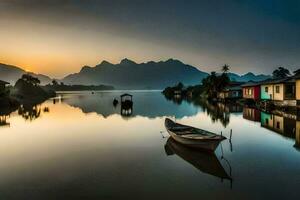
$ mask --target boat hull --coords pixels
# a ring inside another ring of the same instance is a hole
[[[184,138],[180,136],[177,135],[171,131],[168,130],[168,132],[170,135],[175,141],[180,143],[186,146],[188,146],[192,148],[195,148],[210,151],[215,151],[215,150],[218,146],[221,141],[219,140],[196,140]]]
[[[168,132],[171,137],[177,142],[189,147],[194,148],[200,149],[208,151],[216,151],[214,150],[218,147],[219,143],[225,139],[227,139],[225,137],[220,135],[216,135],[216,137],[209,138],[194,139],[196,138],[188,138],[183,135],[177,134],[176,132],[172,131],[172,126],[177,125],[175,126],[180,126],[184,128],[190,128],[195,130],[196,128],[191,127],[189,126],[178,124],[169,119],[166,119],[165,121],[165,125]]]

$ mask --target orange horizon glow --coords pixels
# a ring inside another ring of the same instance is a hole
[[[0,26],[6,28],[0,30],[0,63],[17,66],[32,72],[49,76],[52,78],[62,78],[69,74],[79,72],[83,65],[87,65],[92,67],[100,63],[104,60],[115,64],[120,62],[124,58],[128,58],[140,63],[150,61],[157,61],[166,60],[170,58],[178,59],[190,65],[198,66],[199,61],[205,65],[209,66],[208,60],[209,56],[204,52],[199,55],[191,49],[182,52],[182,48],[174,48],[174,44],[166,45],[160,45],[160,41],[149,41],[141,40],[118,33],[113,34],[109,32],[104,32],[100,29],[89,31],[83,31],[76,27],[65,27],[35,23],[29,20],[25,21],[18,19],[0,20]]]

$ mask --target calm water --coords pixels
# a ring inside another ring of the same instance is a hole
[[[159,92],[130,92],[135,96],[132,117],[120,116],[120,106],[113,107],[112,99],[119,96],[120,92],[79,92],[77,93],[65,93],[34,107],[24,106],[6,116],[2,112],[0,131],[0,198],[5,199],[160,199],[293,199],[299,198],[300,176],[300,152],[296,147],[300,137],[300,123],[296,119],[272,115],[254,110],[237,106],[226,107],[222,105],[214,106],[204,103],[175,102],[166,100]],[[169,139],[164,127],[164,117],[176,118],[178,122],[209,130],[228,136],[232,128],[232,144],[227,140],[220,145],[213,156],[181,147]],[[232,177],[232,182],[225,178]]]

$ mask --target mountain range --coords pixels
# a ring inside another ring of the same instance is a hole
[[[202,79],[209,75],[208,74],[190,65],[185,64],[178,60],[172,59],[156,62],[152,61],[144,63],[137,63],[126,58],[117,64],[113,64],[106,61],[103,61],[99,64],[93,67],[84,65],[78,73],[71,74],[58,81],[65,83],[63,84],[78,85],[111,85],[118,89],[162,89],[168,86],[171,86],[181,82],[185,85],[195,85],[201,83]],[[18,67],[2,64],[0,64],[0,80],[4,80],[13,83],[23,74],[27,72]],[[251,81],[260,81],[272,77],[267,75],[256,75],[250,72],[244,75],[240,75],[233,73],[228,73],[231,80],[244,82]],[[46,84],[52,81],[50,77],[44,75],[31,73],[32,75],[37,77],[41,80],[42,84]]]
[[[27,72],[19,67],[11,65],[0,63],[0,80],[2,80],[10,83],[13,84],[20,78],[21,78],[22,75],[27,73],[39,79],[40,80],[42,85],[44,85],[49,83],[53,80],[51,78],[45,75],[32,73],[33,72]]]

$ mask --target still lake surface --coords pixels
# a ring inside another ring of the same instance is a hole
[[[7,199],[295,199],[299,198],[300,176],[300,152],[297,147],[300,140],[300,120],[264,113],[253,109],[236,106],[227,107],[223,105],[214,106],[183,101],[168,101],[159,91],[132,91],[134,103],[132,115],[128,117],[120,115],[120,106],[113,107],[112,100],[123,92],[118,91],[108,92],[79,92],[61,93],[55,98],[33,107],[21,108],[6,116],[1,115],[0,138],[0,199]],[[214,153],[209,155],[188,149],[175,143],[169,139],[164,127],[164,117],[169,117],[179,122],[218,133],[222,132],[228,138],[232,129],[232,142],[225,140]]]

